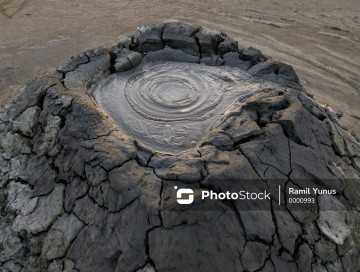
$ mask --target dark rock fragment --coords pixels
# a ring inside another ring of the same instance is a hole
[[[294,71],[291,66],[280,62],[268,60],[265,62],[261,62],[251,67],[248,71],[252,74],[263,79],[273,81],[279,83],[283,85],[297,89],[301,88],[300,86],[299,79]]]
[[[143,58],[145,59],[143,60],[156,62],[167,61],[181,62],[194,63],[198,63],[199,61],[199,57],[192,55],[187,54],[180,50],[167,47],[164,47],[166,48],[154,52],[150,52]]]
[[[212,31],[208,29],[204,28],[201,27],[199,31],[195,34],[195,38],[196,38],[199,44],[200,49],[200,53],[202,57],[210,56],[217,53],[218,44],[219,44],[221,37],[221,33],[216,31]]]
[[[162,24],[150,24],[152,25],[148,25],[140,27],[133,37],[134,47],[136,50],[142,53],[146,53],[146,52],[159,50],[163,48],[162,34],[164,29],[164,25]]]
[[[172,48],[181,50],[190,55],[199,56],[200,52],[195,37],[194,38],[195,33],[199,31],[199,26],[191,25],[179,22],[174,22],[172,23],[167,23],[163,32],[162,38],[166,45]]]
[[[251,68],[252,62],[249,60],[241,60],[240,57],[241,55],[237,52],[227,52],[229,53],[225,53],[223,57],[224,59],[224,64],[230,66],[237,67],[244,70],[248,70],[250,66]]]
[[[221,33],[220,43],[218,45],[217,50],[217,54],[219,54],[221,56],[229,52],[237,52],[238,50],[238,42],[228,36],[224,33]]]
[[[134,68],[138,66],[142,60],[143,57],[140,53],[131,51],[126,49],[123,49],[117,56],[115,60],[114,67],[116,72],[124,72]]]

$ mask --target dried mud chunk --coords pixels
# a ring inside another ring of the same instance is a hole
[[[319,204],[320,208],[319,217],[317,224],[323,234],[335,243],[339,245],[343,245],[345,239],[350,235],[351,231],[346,222],[346,218],[347,214],[346,209],[342,203],[337,200],[334,196],[326,195],[322,195],[318,198],[319,200]]]
[[[172,48],[181,50],[190,55],[200,56],[200,54],[198,46],[196,41],[194,35],[199,29],[200,26],[190,25],[183,23],[173,22],[175,23],[167,23],[164,30],[163,35],[163,40],[167,46]]]
[[[133,37],[133,42],[135,43],[135,47],[138,51],[143,53],[151,51],[155,51],[159,50],[163,48],[162,33],[164,28],[164,24],[150,24],[152,25],[147,25],[140,27]]]
[[[63,195],[64,185],[60,184],[57,184],[51,194],[43,197],[39,197],[38,204],[35,210],[31,213],[27,215],[18,215],[13,223],[12,228],[17,232],[24,230],[31,233],[35,234],[43,231],[49,228],[50,226],[59,215],[63,213]]]

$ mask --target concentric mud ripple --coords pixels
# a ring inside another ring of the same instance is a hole
[[[191,69],[187,70],[182,67],[167,67],[161,66],[153,69],[141,72],[130,77],[125,87],[125,95],[128,102],[135,111],[144,117],[149,119],[167,121],[192,120],[202,120],[206,119],[213,109],[221,102],[223,95],[223,82],[211,74],[193,73]]]
[[[231,104],[264,87],[271,87],[273,83],[264,83],[251,78],[240,69],[232,69],[225,67],[212,67],[196,64],[167,62],[159,64],[146,63],[125,73],[115,74],[102,81],[95,90],[94,96],[100,105],[112,117],[116,124],[128,134],[155,151],[175,154],[196,146],[213,124],[220,118]]]

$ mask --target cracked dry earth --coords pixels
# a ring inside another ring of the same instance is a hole
[[[124,37],[113,48],[96,48],[73,57],[68,64],[50,75],[33,80],[0,114],[0,267],[0,271],[285,271],[359,271],[359,242],[360,143],[356,135],[351,135],[331,110],[321,106],[305,93],[292,67],[263,56],[256,48],[241,49],[236,42],[225,34],[181,22],[143,26],[132,37]],[[257,210],[244,209],[237,201],[198,202],[194,211],[184,207],[168,208],[176,186],[221,192],[229,190],[227,180],[253,181],[254,187],[272,192],[273,199]],[[300,187],[319,186],[326,189],[336,189],[337,195],[318,195],[315,209],[293,209],[285,204],[277,205],[275,180],[285,192],[286,186]],[[198,126],[200,131],[193,138],[192,131]]]

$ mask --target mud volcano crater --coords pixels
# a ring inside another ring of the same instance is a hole
[[[114,74],[103,80],[95,90],[94,95],[100,106],[104,108],[120,128],[133,137],[155,151],[173,154],[195,147],[206,134],[212,126],[234,101],[239,101],[263,88],[260,82],[255,82],[241,70],[235,70],[225,67],[221,68],[189,63],[163,62],[158,63],[148,62],[126,72]]]
[[[360,146],[358,137],[349,133],[331,109],[321,106],[307,94],[291,66],[272,60],[253,48],[243,49],[228,35],[199,26],[176,22],[142,26],[131,36],[124,37],[113,47],[88,50],[72,58],[68,64],[49,75],[33,80],[17,98],[0,112],[0,267],[4,271],[359,271],[359,196]],[[268,190],[272,200],[248,204],[230,200],[209,202],[196,201],[190,206],[176,205],[176,188],[192,188],[196,197],[204,190],[219,192],[250,188],[254,191]],[[312,195],[316,200],[312,206],[290,206],[286,198],[289,188],[303,189],[308,187],[337,192],[332,195]]]

